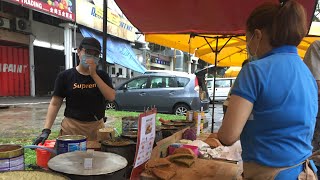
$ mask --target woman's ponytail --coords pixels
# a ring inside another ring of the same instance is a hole
[[[256,8],[250,15],[247,21],[247,31],[252,33],[256,29],[265,30],[269,36],[269,39],[271,46],[276,47],[284,45],[291,45],[298,46],[301,41],[305,36],[307,32],[307,24],[306,13],[304,7],[299,3],[295,0],[288,0],[281,3],[266,3]]]
[[[295,0],[288,0],[279,5],[279,9],[277,14],[274,16],[271,33],[270,36],[270,43],[273,47],[277,47],[283,45],[291,45],[298,46],[303,38],[304,38],[307,32],[307,24],[306,13],[304,7],[299,3]]]

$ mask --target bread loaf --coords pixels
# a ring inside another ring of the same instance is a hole
[[[207,137],[209,138],[213,138],[218,139],[218,137],[217,133],[212,133]]]
[[[159,168],[154,168],[151,170],[154,175],[160,179],[165,180],[169,180],[173,177],[174,177],[176,173],[175,171],[167,170],[163,170]]]
[[[173,162],[174,159],[192,159],[196,158],[192,155],[188,154],[174,154],[167,157],[171,163],[172,162]]]
[[[187,167],[191,167],[194,162],[195,162],[194,159],[176,159],[172,160],[175,161],[173,162],[179,165],[182,165]]]
[[[173,154],[188,154],[192,155],[196,157],[196,156],[192,150],[188,148],[180,147],[182,148],[178,148],[174,150]]]
[[[212,138],[208,137],[210,138],[207,138],[204,142],[208,144],[211,148],[215,148],[219,146],[223,146],[222,145],[218,139]]]
[[[162,167],[166,167],[170,166],[171,162],[169,161],[165,158],[158,158],[160,159],[149,160],[146,165],[146,168],[151,168]]]

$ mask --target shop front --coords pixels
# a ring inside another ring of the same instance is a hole
[[[12,46],[8,46],[9,43],[7,42],[0,41],[0,44],[6,44],[8,45],[0,45],[0,85],[0,96],[30,96],[30,72],[29,55],[29,51],[28,46],[24,46],[20,44],[10,43]]]
[[[141,73],[144,73],[146,69],[145,68],[138,60],[137,57],[128,41],[125,41],[115,37],[109,36],[107,38],[107,44],[106,48],[107,52],[107,56],[106,59],[108,63],[113,64],[117,64]],[[102,34],[98,32],[84,27],[80,27],[81,34],[85,37],[92,37],[96,38],[102,45],[103,40],[102,39]]]
[[[46,96],[51,95],[54,88],[54,86],[55,80],[59,72],[63,71],[65,69],[64,66],[65,65],[64,60],[64,55],[63,51],[59,50],[41,47],[35,46],[34,49],[34,60],[35,72],[34,70],[35,76],[35,94],[38,96]]]
[[[64,32],[59,23],[75,21],[75,0],[63,1],[39,1],[41,0],[25,1],[8,0],[0,2],[0,36],[1,56],[0,60],[1,72],[1,83],[5,83],[1,87],[0,96],[34,96],[49,95],[53,89],[49,84],[54,84],[54,78],[62,67],[66,67],[65,65],[61,65],[60,60],[65,61],[65,56],[62,50],[66,49],[64,46]],[[72,55],[70,50],[70,57]],[[72,38],[71,41],[70,46],[72,43]],[[61,55],[56,55],[60,53]]]
[[[0,31],[0,92],[0,96],[30,96],[30,74],[29,51],[29,36],[23,33],[15,32],[11,29],[2,28]]]
[[[136,36],[135,32],[137,31],[133,25],[124,17],[120,14],[115,9],[112,5],[108,4],[107,15],[107,33],[108,35],[106,41],[106,59],[107,63],[112,64],[116,64],[140,73],[144,73],[145,69],[138,60],[136,55],[130,43],[134,43],[136,39]],[[81,32],[84,37],[93,37],[99,40],[102,48],[103,46],[103,5],[103,1],[97,1],[91,2],[84,0],[78,0],[77,3],[77,16],[76,20],[79,26]],[[119,76],[122,76],[126,73],[117,72],[114,74],[119,73]]]

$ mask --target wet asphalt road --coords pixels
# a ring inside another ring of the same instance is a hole
[[[21,105],[8,108],[4,109],[0,109],[0,137],[5,138],[16,137],[16,138],[28,136],[35,136],[39,134],[43,128],[45,118],[47,112],[48,104],[33,104],[29,105]],[[221,125],[221,121],[223,116],[222,107],[222,103],[216,103],[214,113],[215,114],[214,118],[215,120],[214,131],[217,131]],[[63,118],[63,114],[65,106],[64,103],[60,109],[60,110],[52,128],[54,130],[60,130],[60,124]],[[206,131],[211,131],[212,109],[212,104],[208,113],[206,113],[206,118],[209,122],[209,127]]]
[[[213,105],[215,106],[214,111],[214,132],[217,132],[221,125],[222,124],[223,114],[222,102],[217,102]],[[208,120],[209,124],[209,129],[208,127],[207,131],[211,131],[212,113],[212,105],[210,105],[210,109],[208,113],[206,113],[206,119]]]
[[[19,106],[11,107],[7,109],[0,109],[0,137],[22,137],[30,135],[38,135],[43,128],[47,110],[49,104],[33,104],[31,105],[23,105]],[[58,130],[63,117],[64,103],[58,114],[56,121],[54,122],[53,129]]]

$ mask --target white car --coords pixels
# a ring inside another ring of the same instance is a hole
[[[229,92],[236,78],[216,78],[215,87],[215,97],[214,101],[222,101],[226,100]],[[211,103],[213,100],[213,84],[214,78],[206,78],[207,87]]]

